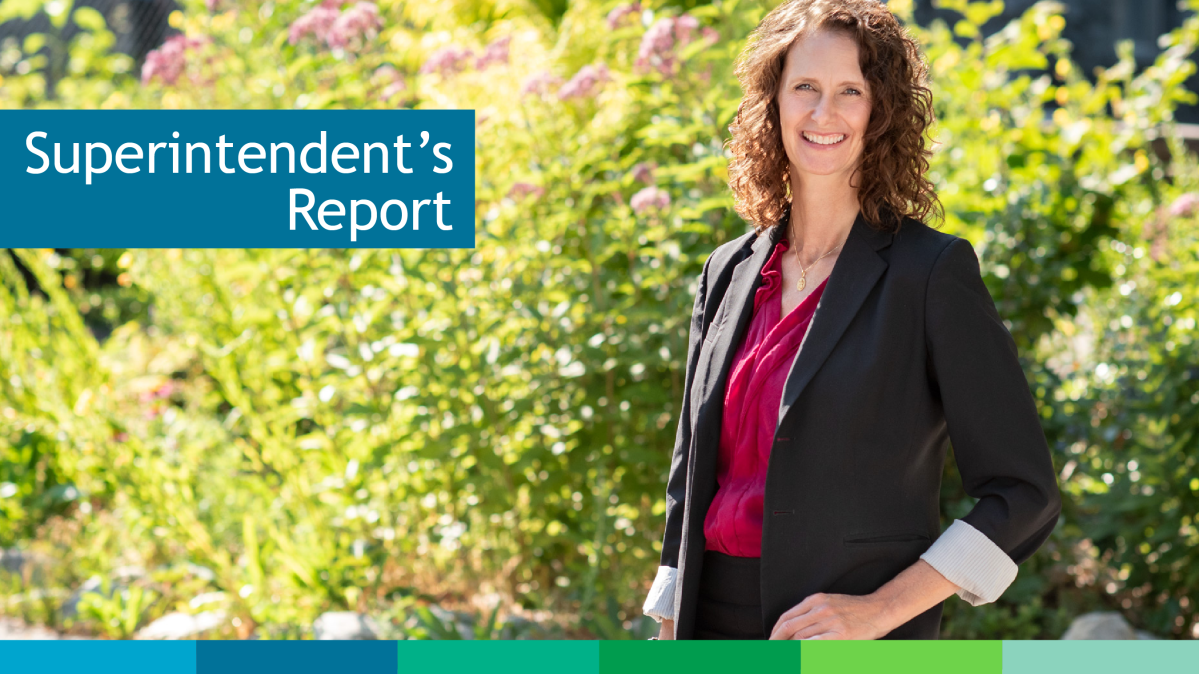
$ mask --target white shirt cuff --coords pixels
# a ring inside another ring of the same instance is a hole
[[[958,596],[975,606],[996,601],[1015,579],[1018,567],[1008,555],[984,534],[963,520],[955,520],[950,526],[921,557],[948,580],[959,586]]]
[[[677,569],[673,567],[660,566],[648,596],[643,606],[643,613],[660,622],[664,619],[672,621],[675,617],[674,612],[675,588],[677,576]]]

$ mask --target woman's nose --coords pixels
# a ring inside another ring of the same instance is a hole
[[[832,103],[831,96],[822,93],[812,114],[813,121],[821,122],[830,118],[832,111]]]

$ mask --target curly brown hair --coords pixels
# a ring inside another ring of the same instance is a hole
[[[788,50],[799,38],[822,29],[842,32],[856,41],[859,49],[859,65],[871,89],[872,109],[861,158],[854,175],[860,178],[858,197],[862,214],[876,228],[895,232],[905,216],[923,220],[932,215],[943,219],[943,208],[926,176],[931,152],[925,134],[934,121],[931,91],[927,85],[928,70],[918,46],[887,7],[876,0],[788,0],[771,11],[750,35],[748,43],[737,59],[735,71],[743,93],[727,144],[731,154],[729,170],[736,211],[760,232],[778,223],[787,214],[791,200],[788,158],[782,141],[777,93]]]

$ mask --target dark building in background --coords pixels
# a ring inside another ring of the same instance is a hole
[[[1066,25],[1062,35],[1073,45],[1072,58],[1092,80],[1095,66],[1110,67],[1117,62],[1116,42],[1132,39],[1138,70],[1151,65],[1162,50],[1158,45],[1158,37],[1180,26],[1188,14],[1180,9],[1176,0],[1059,0],[1066,8],[1065,15]],[[986,24],[983,29],[986,34],[994,33],[1034,5],[1036,0],[1006,0],[1003,13]],[[915,0],[915,14],[918,24],[927,25],[937,18],[943,18],[951,26],[959,17],[955,12],[933,9],[931,0]],[[1177,120],[1184,123],[1199,124],[1199,106],[1184,106],[1177,111]],[[1189,90],[1199,92],[1199,77],[1192,77],[1188,82]]]
[[[105,18],[108,28],[114,33],[116,50],[133,57],[135,63],[134,76],[138,74],[147,53],[156,48],[171,34],[179,32],[170,28],[168,21],[170,13],[180,7],[172,0],[75,0],[74,6],[94,8]],[[0,47],[6,47],[5,42],[14,39],[18,47],[22,45],[25,37],[37,33],[52,33],[53,28],[47,16],[40,12],[28,20],[16,19],[0,24]],[[50,67],[47,73],[47,90],[52,93],[56,82],[66,69],[66,54],[56,53],[52,46],[47,45],[40,51],[47,57]],[[68,21],[62,29],[59,39],[67,45],[81,29],[72,21]],[[12,0],[0,0],[1,5]]]

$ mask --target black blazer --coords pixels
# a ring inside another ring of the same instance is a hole
[[[868,595],[916,561],[939,535],[939,488],[949,439],[967,494],[979,500],[964,519],[1020,564],[1048,538],[1060,514],[1060,499],[1049,451],[1015,345],[981,278],[977,257],[970,243],[907,218],[895,235],[873,229],[859,214],[841,251],[785,385],[766,481],[761,560],[762,633],[767,637],[780,615],[814,592]],[[733,356],[749,322],[762,268],[785,228],[781,223],[758,235],[750,233],[718,247],[704,265],[691,322],[684,398],[668,482],[666,524],[661,565],[679,569],[675,589],[676,639],[692,639],[704,546],[703,520],[717,488],[715,477],[726,381]],[[942,604],[888,633],[887,638],[938,638]]]

